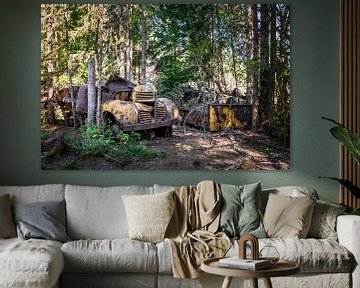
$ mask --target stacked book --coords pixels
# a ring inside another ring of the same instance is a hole
[[[223,258],[219,260],[219,266],[231,268],[243,269],[250,270],[256,270],[263,269],[267,268],[271,266],[271,262],[269,260],[265,259],[254,260],[248,259],[241,259],[237,256],[227,258]]]

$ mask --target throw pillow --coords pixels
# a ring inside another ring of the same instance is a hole
[[[37,202],[26,204],[15,204],[13,207],[13,214],[17,229],[18,237],[24,239],[36,238],[59,241],[64,243],[70,240],[66,233],[65,226],[65,201],[49,201],[45,202]]]
[[[11,238],[16,237],[16,231],[12,216],[11,211],[10,197],[9,194],[5,194],[1,196],[0,197],[0,238]]]
[[[346,211],[347,207],[343,205],[336,204],[318,200],[315,204],[310,227],[308,234],[308,237],[318,239],[328,239],[337,240],[336,224],[336,220],[338,216]]]
[[[291,238],[295,237],[304,238],[306,237],[309,229],[313,210],[316,200],[308,196],[304,197],[296,197],[282,196],[273,194],[269,194],[269,197],[264,216],[264,227],[269,237],[287,238]]]
[[[261,182],[240,186],[221,184],[222,198],[222,208],[220,214],[220,222],[218,230],[226,233],[230,237],[239,237],[244,234],[250,233],[259,238],[265,238],[266,234],[262,224],[260,213],[260,204]]]
[[[164,238],[165,232],[174,210],[175,204],[173,196],[174,191],[151,195],[126,195],[122,196],[125,208],[129,229],[129,238],[154,243],[161,242]]]

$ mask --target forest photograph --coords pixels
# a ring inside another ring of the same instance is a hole
[[[41,170],[285,170],[290,168],[290,5],[286,4],[41,4],[41,85],[40,106]]]

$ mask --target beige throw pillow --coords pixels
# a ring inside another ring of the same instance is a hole
[[[269,237],[288,238],[298,237],[301,238],[306,238],[310,225],[313,210],[316,200],[310,197],[292,197],[270,194],[266,208],[263,221],[264,227]]]
[[[154,243],[161,242],[164,238],[165,232],[174,210],[175,204],[173,196],[174,191],[164,193],[151,195],[126,195],[122,196],[126,212],[129,229],[129,238]]]
[[[16,231],[15,224],[14,224],[12,215],[11,210],[10,198],[9,194],[5,194],[5,195],[0,196],[0,238],[12,238],[17,236]]]

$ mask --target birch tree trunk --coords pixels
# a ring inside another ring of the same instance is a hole
[[[72,77],[71,64],[71,60],[70,53],[68,49],[66,49],[67,55],[67,69],[69,81],[68,85],[69,93],[70,93],[71,105],[73,120],[73,125],[75,129],[77,127],[77,123],[75,107],[75,97],[74,93]],[[68,27],[67,10],[64,10],[65,30],[65,40],[68,48],[70,45],[69,34]]]
[[[147,48],[147,44],[146,25],[146,21],[145,8],[143,3],[141,6],[141,52],[141,84],[146,84],[147,79],[146,78],[146,68],[147,54],[146,50]]]
[[[95,119],[96,99],[96,90],[95,83],[96,79],[95,70],[95,61],[93,57],[90,57],[88,61],[88,108],[87,123],[89,124],[93,124],[95,123]]]
[[[53,101],[54,99],[54,83],[53,78],[54,68],[53,57],[51,56],[52,52],[53,44],[52,46],[53,36],[53,26],[54,16],[53,5],[47,5],[47,13],[46,32],[47,54],[50,58],[48,62],[47,69],[47,84],[48,88],[47,105],[47,120],[49,124],[55,124],[55,120],[54,105]]]
[[[132,42],[130,38],[130,25],[129,21],[131,10],[131,6],[129,5],[127,5],[126,14],[126,53],[125,57],[126,65],[126,74],[125,76],[127,80],[132,81]]]

